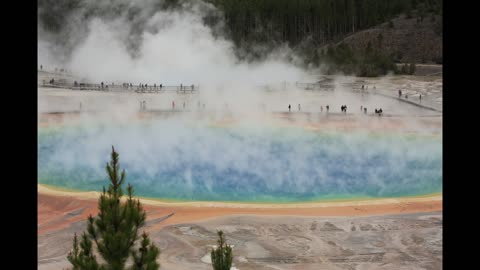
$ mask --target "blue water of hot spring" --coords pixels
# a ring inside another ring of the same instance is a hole
[[[381,134],[356,131],[342,132],[330,132],[310,131],[297,127],[253,126],[219,127],[190,124],[180,124],[169,121],[155,121],[147,123],[134,123],[126,125],[95,125],[68,127],[40,128],[38,134],[38,183],[73,189],[100,191],[108,182],[105,166],[110,157],[111,145],[120,153],[120,166],[126,170],[126,182],[133,185],[137,196],[188,201],[295,202],[340,199],[400,197],[437,193],[442,191],[442,135],[411,135],[396,133]]]

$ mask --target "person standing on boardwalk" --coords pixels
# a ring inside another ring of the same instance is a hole
[[[301,111],[301,106],[302,105],[298,104],[298,111]]]
[[[329,105],[326,106],[327,114],[329,111]]]
[[[172,110],[175,110],[175,103],[176,102],[172,101]]]
[[[288,107],[290,113],[291,111],[291,105],[289,103]]]

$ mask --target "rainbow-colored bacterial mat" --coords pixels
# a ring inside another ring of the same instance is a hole
[[[442,191],[442,136],[367,133],[363,132],[331,132],[309,131],[297,127],[251,126],[216,127],[182,123],[166,120],[143,123],[133,123],[125,125],[92,125],[77,127],[40,128],[38,135],[38,183],[74,189],[100,191],[109,184],[105,167],[110,158],[111,145],[115,146],[120,155],[120,166],[126,170],[126,182],[134,185],[136,196],[191,201],[291,202],[343,199],[397,197],[430,194]]]

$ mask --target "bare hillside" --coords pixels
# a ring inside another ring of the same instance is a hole
[[[369,29],[355,33],[346,37],[342,42],[348,45],[355,51],[365,51],[369,42],[374,50],[378,50],[392,56],[397,62],[408,63],[441,63],[443,59],[442,54],[443,39],[442,34],[442,18],[437,15],[429,15],[421,19],[415,15],[408,19],[406,15],[402,15],[390,21]]]

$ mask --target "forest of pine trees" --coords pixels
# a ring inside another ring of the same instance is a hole
[[[290,46],[294,46],[308,38],[318,45],[340,39],[349,34],[387,21],[400,14],[417,10],[422,14],[428,12],[438,14],[442,14],[442,0],[315,0],[208,0],[223,11],[225,20],[232,38],[237,45],[243,42],[259,42],[270,40],[281,42],[287,42]]]
[[[351,34],[385,22],[389,22],[389,26],[393,28],[392,19],[401,14],[411,14],[415,12],[420,19],[428,14],[442,15],[442,0],[287,0],[209,0],[223,12],[227,33],[237,47],[247,52],[247,57],[256,57],[258,52],[257,45],[266,45],[266,51],[280,44],[286,43],[305,59],[305,64],[317,66],[321,64],[327,64],[327,73],[341,72],[361,76],[373,76],[384,75],[390,72],[401,74],[412,74],[398,69],[394,62],[393,57],[370,47],[363,52],[356,52],[344,44],[321,51],[317,49],[327,44],[334,44]]]
[[[236,44],[256,42],[286,42],[293,47],[307,39],[318,45],[341,39],[346,35],[387,21],[400,14],[410,14],[412,10],[418,10],[419,14],[433,13],[442,14],[443,0],[303,0],[203,0],[213,4],[222,12],[229,35]],[[85,4],[86,0],[68,0],[59,2],[52,0],[39,0],[39,18],[45,27],[51,31],[58,31],[63,26],[71,13],[80,8],[87,9],[83,16],[88,17],[98,16],[103,17],[114,17],[122,11],[127,11],[128,17],[134,21],[140,7],[133,5],[129,6],[122,1],[110,4],[108,9],[101,9],[97,6],[89,6]],[[155,9],[173,8],[185,0],[158,0],[158,4],[154,5]],[[213,24],[220,19],[209,16],[205,18],[206,24]],[[151,9],[152,14],[156,11]]]

